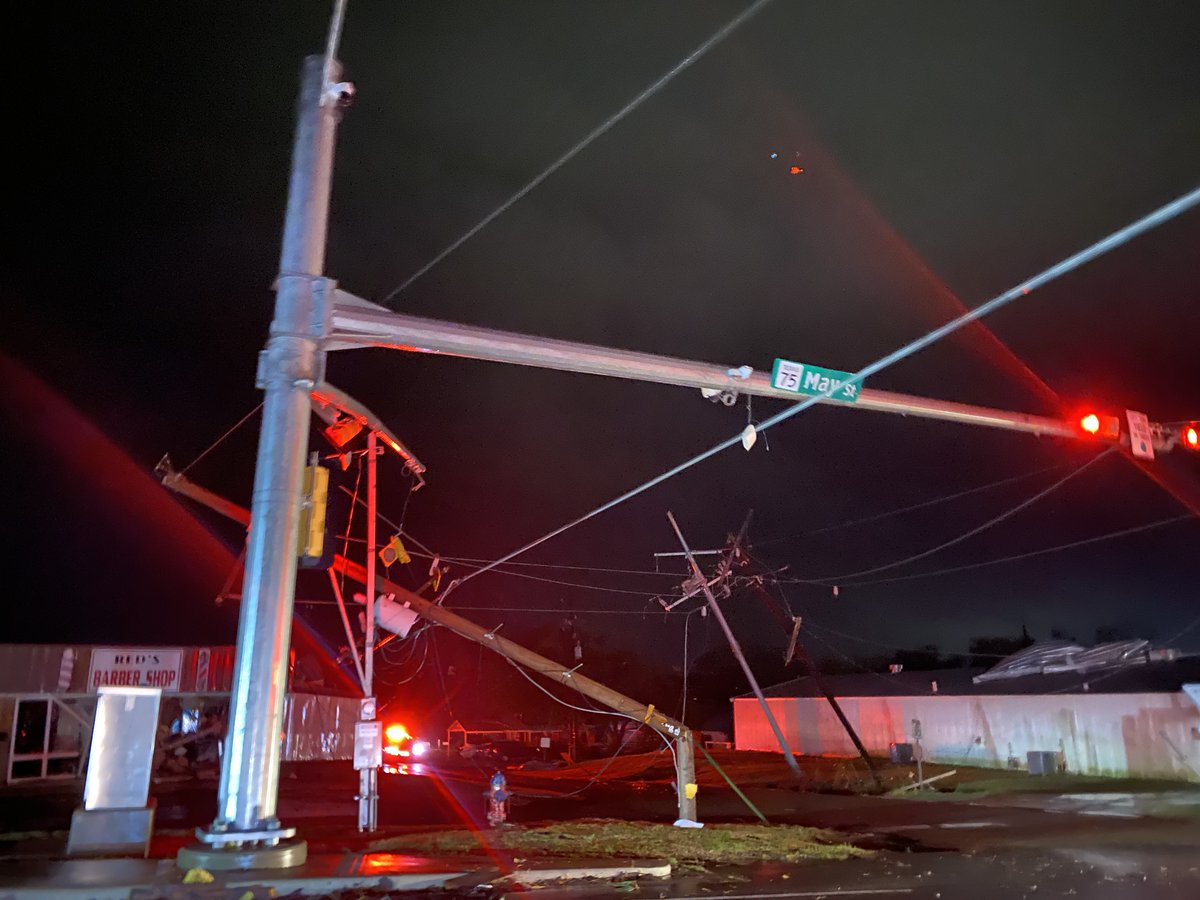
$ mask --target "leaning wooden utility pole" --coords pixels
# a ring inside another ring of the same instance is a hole
[[[723,631],[733,654],[739,663],[772,729],[787,763],[798,780],[803,780],[803,774],[793,753],[742,651],[739,643],[734,635],[700,569],[672,513],[668,512],[668,518],[680,541],[694,576],[700,583],[710,609]]]
[[[516,664],[575,690],[584,696],[652,729],[672,745],[676,775],[678,818],[697,821],[696,789],[693,733],[683,723],[662,714],[652,705],[643,704],[580,673],[532,651],[429,600],[376,573],[374,587],[376,594],[391,594],[399,604],[408,606],[414,613],[492,651]],[[166,467],[159,473],[164,486],[244,525],[250,522],[250,512]],[[331,571],[343,574],[352,580],[368,585],[367,568],[338,554],[333,559]]]
[[[654,705],[646,705],[557,662],[534,652],[500,635],[496,630],[485,628],[436,603],[414,593],[380,575],[375,576],[375,589],[380,593],[394,594],[396,602],[407,606],[418,615],[490,650],[516,664],[575,690],[579,693],[633,720],[647,725],[674,745],[678,812],[679,819],[696,820],[696,794],[693,735],[685,725],[657,711]],[[367,575],[365,567],[336,554],[331,568],[351,579],[366,584]]]

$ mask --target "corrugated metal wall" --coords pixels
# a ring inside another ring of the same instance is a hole
[[[0,644],[0,693],[21,694],[58,693],[88,693],[91,689],[88,680],[94,646],[78,645],[34,645]],[[233,646],[165,648],[182,652],[178,693],[201,692],[223,693],[231,691],[234,651]],[[197,686],[197,670],[202,651],[208,655],[208,675],[206,684]],[[163,648],[120,647],[129,650],[154,650]]]
[[[1024,767],[1028,751],[1059,751],[1069,771],[1083,774],[1148,776],[1200,780],[1193,768],[1200,771],[1200,711],[1183,693],[946,696],[838,698],[843,710],[872,755],[887,756],[890,743],[911,741],[911,720],[921,720],[925,756],[930,761],[1004,768],[1013,757]],[[794,750],[801,754],[855,756],[852,744],[824,698],[772,698],[767,701]],[[756,700],[740,698],[733,701],[736,748],[778,752],[777,742]]]
[[[359,718],[360,699],[296,693],[287,696],[284,715],[284,742],[282,757],[284,761],[314,761],[347,760],[353,758],[355,723]]]
[[[94,708],[95,696],[88,681],[94,647],[73,645],[0,645],[0,696],[0,719],[0,779],[2,783],[13,738],[11,734],[16,696],[56,695],[80,706],[87,715]],[[286,699],[282,758],[286,761],[348,760],[353,758],[354,724],[359,714],[360,699],[289,691]],[[234,647],[208,647],[156,648],[122,647],[129,651],[180,650],[179,690],[163,693],[164,704],[172,700],[189,707],[205,703],[197,695],[206,695],[208,704],[227,705],[233,675]]]

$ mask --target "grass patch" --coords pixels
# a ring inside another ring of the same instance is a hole
[[[867,855],[866,851],[838,842],[831,833],[807,827],[780,825],[717,825],[691,830],[666,825],[606,820],[588,820],[529,828],[517,826],[473,832],[464,829],[397,836],[372,843],[371,850],[416,852],[430,854],[471,855],[483,852],[486,847],[525,856],[591,858],[624,858],[663,859],[675,864],[735,864],[768,860],[793,862],[836,859]]]

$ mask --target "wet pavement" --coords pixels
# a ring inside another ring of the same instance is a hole
[[[541,887],[535,892],[544,900],[632,894],[665,898],[720,897],[738,900],[814,897],[1020,898],[1031,897],[1122,898],[1200,898],[1200,819],[1141,815],[1145,812],[1187,806],[1196,794],[1014,796],[969,802],[940,800],[912,801],[850,795],[804,793],[784,787],[757,787],[747,791],[773,822],[818,826],[839,832],[842,839],[879,852],[869,859],[787,866],[728,867],[658,879]],[[381,777],[380,822],[389,829],[482,824],[485,771],[460,770],[438,773],[392,774]],[[316,850],[331,852],[368,843],[370,836],[353,833],[356,784],[352,769],[296,770],[286,773],[281,786],[280,813],[284,821],[299,826]],[[673,820],[674,800],[670,786],[651,783],[640,786],[595,785],[580,797],[521,797],[512,809],[512,820],[525,823],[604,817],[663,822]],[[155,842],[155,854],[168,858],[193,826],[208,824],[215,811],[216,782],[155,785],[160,835]],[[66,830],[78,793],[62,787],[14,794],[0,799],[0,823],[5,831]],[[704,788],[699,804],[705,821],[749,821],[752,815],[731,792]],[[477,889],[476,897],[514,896],[514,888]]]
[[[682,899],[723,897],[732,900],[784,900],[809,897],[916,898],[923,900],[1017,900],[1021,898],[1070,897],[1080,900],[1194,900],[1200,896],[1200,871],[1195,854],[1182,850],[1090,855],[1085,851],[1063,850],[1031,850],[1000,854],[942,853],[912,855],[882,854],[870,859],[790,865],[721,868],[702,873],[676,875],[669,879],[545,887],[537,892],[538,900],[583,900],[594,897],[611,897],[626,893],[641,897]],[[516,896],[510,891],[496,890],[490,896]]]

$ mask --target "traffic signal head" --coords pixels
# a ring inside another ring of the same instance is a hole
[[[1080,415],[1076,425],[1084,434],[1094,437],[1111,440],[1117,440],[1120,436],[1120,421],[1118,417],[1104,415],[1093,412],[1087,412]]]
[[[1195,451],[1200,450],[1200,423],[1194,422],[1190,422],[1183,427],[1181,434],[1181,442],[1184,448]]]

